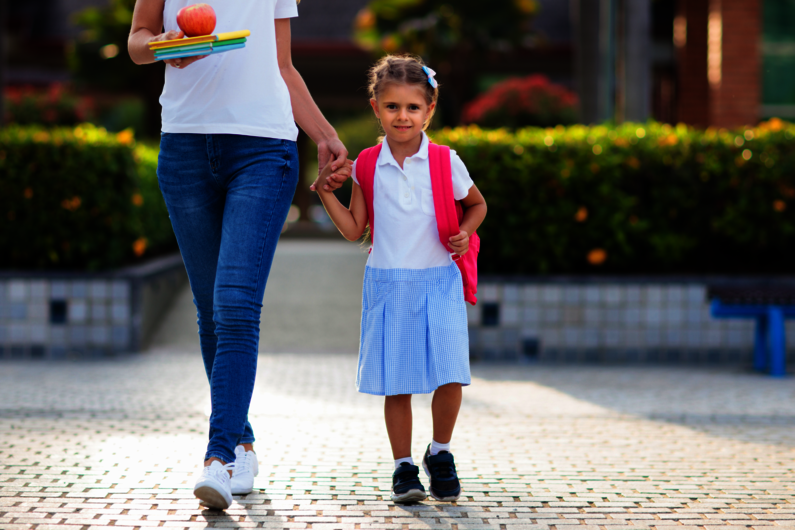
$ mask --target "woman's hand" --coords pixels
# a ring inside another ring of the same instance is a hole
[[[196,61],[207,57],[207,55],[196,56],[173,59],[168,59],[163,62],[168,65],[180,69],[184,68]],[[180,39],[184,37],[184,33],[181,31],[170,30],[170,31],[155,36],[150,39],[147,44],[153,42]]]
[[[469,234],[462,230],[458,234],[450,237],[449,240],[449,245],[452,250],[459,256],[464,256],[468,252],[469,244]]]
[[[331,140],[318,142],[318,167],[322,169],[331,162],[331,167],[332,173],[323,185],[324,191],[333,191],[340,188],[346,179],[350,176],[350,172],[338,172],[337,170],[343,168],[346,164],[348,152],[344,145],[337,137]],[[310,186],[310,190],[316,191],[318,179]]]

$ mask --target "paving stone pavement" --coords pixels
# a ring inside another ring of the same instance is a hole
[[[389,501],[392,463],[382,416],[382,399],[355,392],[355,352],[261,353],[251,415],[261,469],[253,494],[238,497],[227,512],[201,510],[191,492],[206,445],[209,394],[198,351],[186,335],[170,344],[164,339],[146,353],[106,360],[80,362],[11,361],[0,363],[0,529],[200,528],[393,529],[542,529],[685,528],[689,529],[795,527],[795,382],[728,369],[683,367],[473,365],[473,384],[465,390],[464,404],[452,443],[465,493],[457,503],[428,502],[398,507]],[[419,459],[430,438],[429,396],[416,396],[414,456]],[[178,304],[165,323],[196,318]]]

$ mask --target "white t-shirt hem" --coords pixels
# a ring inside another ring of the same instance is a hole
[[[282,129],[252,127],[240,124],[218,124],[214,123],[200,124],[185,124],[163,123],[162,128],[162,132],[167,133],[184,133],[207,134],[231,134],[279,139],[293,141],[297,141],[298,131],[296,126],[288,130]]]

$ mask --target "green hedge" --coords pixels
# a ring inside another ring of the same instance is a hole
[[[462,158],[488,203],[488,216],[480,231],[483,240],[479,270],[488,274],[584,273],[794,273],[795,265],[795,126],[775,119],[751,129],[698,131],[681,125],[674,127],[654,123],[588,127],[584,126],[485,131],[475,127],[438,131],[433,134],[435,142],[452,146]]]
[[[136,145],[130,131],[112,134],[90,125],[83,125],[73,128],[46,129],[39,127],[9,127],[0,131],[0,214],[4,223],[0,236],[0,269],[21,269],[98,270],[121,266],[176,247],[165,206],[159,192],[156,176],[157,154],[155,150]]]
[[[615,128],[578,126],[536,129],[486,131],[473,127],[432,132],[435,142],[452,146],[460,154],[489,205],[489,214],[480,231],[483,241],[479,268],[483,274],[589,273],[792,273],[795,269],[795,125],[773,120],[751,129],[703,131],[657,124],[626,124]],[[156,181],[157,150],[135,144],[130,132],[115,134],[85,124],[73,129],[48,130],[36,127],[8,127],[0,132],[0,246],[0,269],[105,269],[127,264],[177,247]]]

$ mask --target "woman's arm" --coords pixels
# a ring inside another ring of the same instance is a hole
[[[352,241],[359,239],[364,232],[368,222],[368,215],[363,193],[358,184],[353,183],[350,208],[345,208],[339,201],[333,192],[327,190],[325,183],[332,173],[331,166],[329,163],[320,173],[317,183],[317,190],[321,200],[332,221],[346,239]]]
[[[130,34],[128,40],[128,53],[135,64],[147,64],[155,62],[154,52],[149,49],[148,44],[153,41],[159,41],[177,39],[184,37],[183,32],[173,30],[162,34],[163,24],[163,13],[165,0],[138,0],[135,4]],[[179,68],[183,68],[196,61],[207,56],[196,56],[186,58],[165,60],[166,64]]]
[[[323,115],[312,98],[301,76],[292,64],[291,53],[291,38],[290,19],[279,19],[275,20],[277,50],[279,67],[290,94],[294,118],[298,124],[318,146],[318,160],[320,168],[324,168],[332,158],[332,172],[343,166],[347,158],[348,152],[338,137],[336,132]],[[341,175],[332,175],[327,181],[328,191],[339,188],[345,180]],[[313,184],[313,190],[317,183]]]
[[[485,200],[475,185],[470,188],[468,195],[461,201],[464,208],[464,215],[460,226],[460,230],[459,234],[449,238],[450,246],[458,255],[462,256],[468,251],[470,235],[476,231],[485,218],[487,212],[487,208]]]

